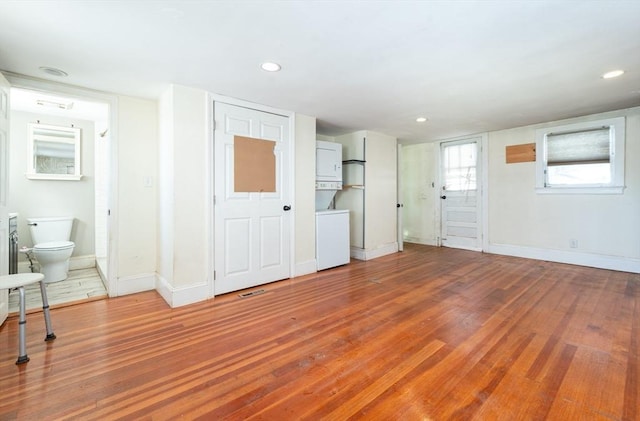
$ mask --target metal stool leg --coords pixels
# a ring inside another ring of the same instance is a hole
[[[19,355],[16,364],[21,364],[26,363],[31,359],[27,356],[26,347],[26,310],[25,295],[24,286],[18,287],[19,295]]]
[[[40,282],[40,286],[41,294],[43,305],[43,312],[45,320],[46,329],[47,335],[44,341],[51,341],[57,338],[53,331],[51,322],[50,313],[46,291],[45,283],[44,280]]]

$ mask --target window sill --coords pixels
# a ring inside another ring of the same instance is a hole
[[[536,193],[541,194],[623,194],[625,186],[611,186],[607,187],[536,187]]]
[[[82,179],[83,175],[63,174],[34,174],[28,173],[24,175],[29,179],[34,180],[48,180],[69,181],[78,181]]]

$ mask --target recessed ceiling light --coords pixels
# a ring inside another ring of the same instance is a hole
[[[51,67],[43,66],[39,68],[41,71],[50,75],[60,77],[64,77],[68,76],[68,73],[60,69],[55,68]]]
[[[602,75],[602,78],[607,79],[618,77],[625,73],[624,70],[615,70],[606,73]]]
[[[427,121],[427,118],[423,117],[418,117],[417,119],[416,117],[416,122],[422,123]]]
[[[266,71],[271,72],[276,72],[281,70],[281,66],[277,63],[273,62],[265,62],[261,64],[261,68]]]

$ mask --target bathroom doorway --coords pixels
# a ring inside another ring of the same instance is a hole
[[[70,271],[68,280],[48,285],[50,305],[56,305],[108,297],[110,279],[114,271],[111,267],[110,250],[110,206],[112,194],[112,147],[113,139],[112,120],[114,101],[105,96],[46,82],[10,77],[11,87],[11,137],[9,206],[18,214],[18,235],[19,247],[32,245],[26,217],[71,215],[75,218],[71,241],[77,244],[70,261]],[[34,123],[74,126],[82,129],[81,160],[81,179],[72,181],[48,180],[36,180],[25,177],[26,163],[30,158],[24,135],[26,125]],[[30,271],[30,262],[26,253],[19,253],[19,272]]]

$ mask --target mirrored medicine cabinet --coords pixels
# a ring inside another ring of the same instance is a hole
[[[40,180],[78,180],[82,179],[80,158],[81,132],[79,128],[30,123],[28,133],[28,153],[26,178]]]

